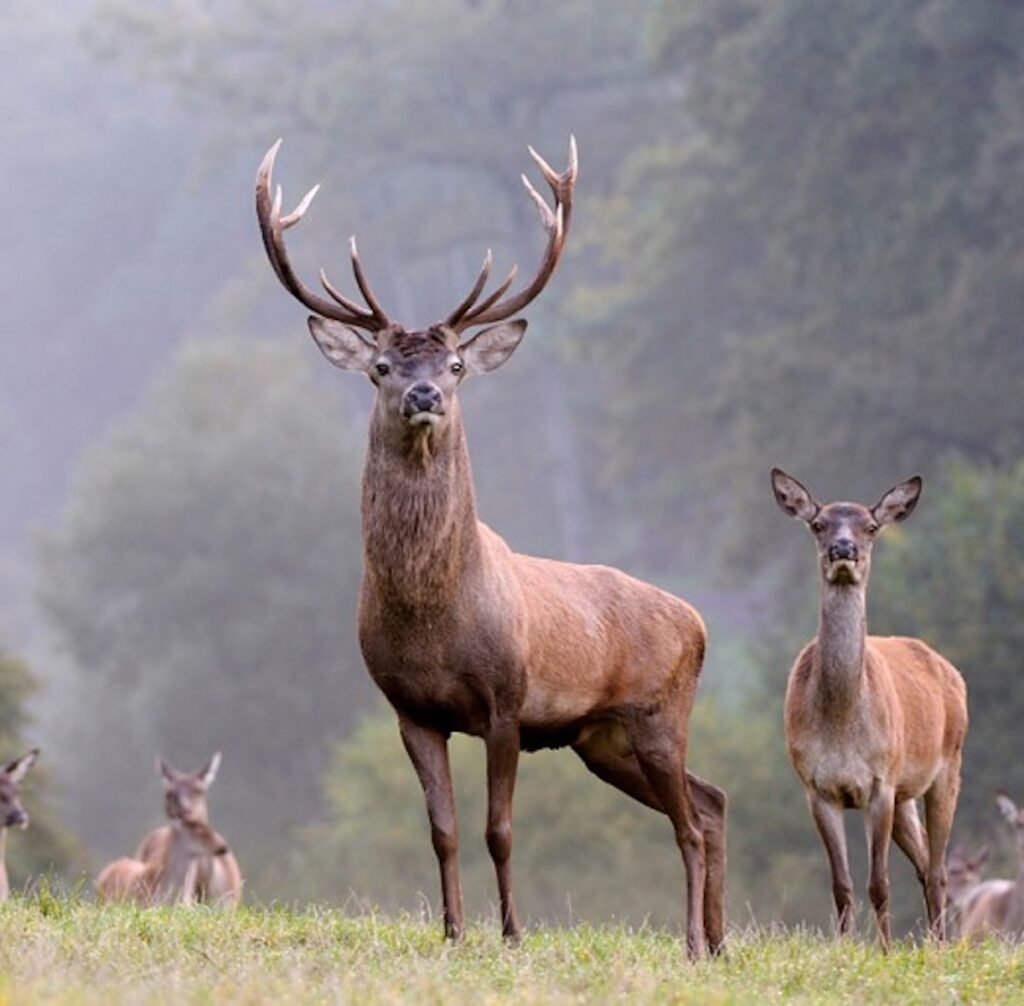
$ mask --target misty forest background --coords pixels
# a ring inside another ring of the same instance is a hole
[[[45,754],[27,799],[35,824],[10,843],[20,881],[50,869],[73,878],[133,846],[162,816],[154,753],[190,769],[223,749],[211,816],[240,855],[252,898],[437,909],[437,883],[421,796],[392,724],[361,664],[353,624],[360,563],[358,484],[371,388],[326,366],[305,331],[305,312],[281,290],[264,257],[251,204],[255,166],[277,135],[287,138],[277,169],[290,204],[318,179],[325,187],[289,245],[310,280],[320,265],[347,284],[346,239],[354,232],[377,293],[399,319],[421,326],[443,315],[469,287],[485,248],[530,268],[542,238],[519,181],[529,142],[560,166],[571,130],[579,138],[581,168],[570,248],[513,363],[462,392],[482,516],[520,550],[617,565],[683,594],[707,617],[711,646],[692,732],[691,765],[730,791],[730,897],[733,919],[828,922],[831,902],[823,857],[783,748],[780,705],[790,660],[815,627],[817,586],[810,541],[774,507],[766,473],[779,463],[823,497],[871,501],[914,470],[925,474],[923,505],[879,547],[869,603],[872,631],[920,634],[959,664],[969,684],[972,716],[957,837],[1000,843],[1002,870],[1013,858],[991,804],[996,786],[1023,797],[1024,414],[1024,5],[994,0],[693,0],[636,5],[600,0],[484,0],[18,3],[0,11],[5,237],[0,255],[0,605],[0,758],[38,742]],[[683,875],[666,821],[594,780],[569,752],[526,756],[516,799],[516,870],[521,904],[532,918],[680,921]],[[484,846],[482,747],[466,738],[454,742],[467,900],[474,911],[490,911],[495,893]],[[921,901],[910,871],[895,852],[898,916],[913,927]]]

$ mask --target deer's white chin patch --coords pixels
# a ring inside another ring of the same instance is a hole
[[[838,560],[831,564],[828,570],[828,577],[830,583],[837,584],[857,584],[860,580],[860,573],[855,562],[851,560]]]
[[[438,425],[443,417],[440,414],[431,412],[418,412],[408,418],[408,423],[413,426],[427,426],[434,427]]]

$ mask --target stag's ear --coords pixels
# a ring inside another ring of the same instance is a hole
[[[325,319],[314,315],[309,317],[308,324],[313,338],[324,355],[332,364],[347,371],[366,372],[379,354],[379,348],[372,342],[364,337],[356,330],[333,320]]]
[[[872,510],[872,515],[879,525],[884,525],[905,520],[913,511],[919,499],[923,483],[921,476],[915,475],[889,490]]]
[[[808,491],[801,483],[778,468],[773,468],[771,474],[772,485],[776,501],[782,510],[793,517],[809,522],[815,517],[821,508]]]
[[[37,759],[40,752],[39,749],[32,749],[28,753],[17,759],[9,763],[3,770],[5,775],[16,785],[20,784]]]
[[[205,788],[211,785],[215,778],[221,761],[221,753],[217,750],[208,763],[197,773],[199,780]]]
[[[1006,820],[1012,825],[1016,826],[1018,822],[1018,810],[1016,805],[1012,799],[1004,792],[998,792],[996,796],[996,802],[999,809]]]
[[[508,322],[504,322],[482,330],[458,349],[459,355],[470,373],[485,373],[495,370],[509,358],[518,346],[527,328],[527,323],[523,318]]]

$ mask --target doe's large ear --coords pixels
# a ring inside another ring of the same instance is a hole
[[[967,859],[969,863],[974,869],[979,869],[988,861],[990,854],[990,849],[987,843],[981,846],[974,854]]]
[[[355,330],[336,321],[326,319],[313,315],[308,318],[308,325],[314,340],[327,359],[334,365],[344,370],[358,372],[366,372],[379,353],[378,347]]]
[[[915,475],[886,492],[876,506],[872,508],[872,515],[879,525],[884,525],[905,520],[913,511],[919,499],[923,483],[921,476]]]
[[[212,784],[217,774],[221,760],[221,752],[216,751],[210,760],[197,774],[202,785],[206,787]]]
[[[458,349],[459,355],[470,373],[483,373],[495,370],[509,358],[518,346],[527,328],[527,322],[523,318],[507,322],[501,323],[482,330]]]
[[[1006,820],[1012,825],[1016,826],[1018,822],[1018,808],[1014,801],[1004,792],[1001,791],[996,794],[996,802],[999,809]]]
[[[163,777],[167,782],[172,783],[176,781],[179,777],[179,773],[167,762],[163,759],[162,755],[158,754],[155,761],[157,773]]]
[[[801,483],[778,468],[773,468],[771,474],[772,485],[776,501],[782,510],[793,517],[809,522],[815,517],[821,508],[819,504]]]
[[[25,776],[34,764],[38,757],[40,750],[37,748],[31,750],[24,755],[6,765],[4,769],[4,773],[15,785],[19,785],[23,780]]]

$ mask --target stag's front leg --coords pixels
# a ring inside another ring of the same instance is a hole
[[[516,722],[503,722],[496,725],[485,739],[487,762],[488,800],[488,815],[486,831],[486,841],[496,871],[501,909],[503,935],[509,942],[518,942],[522,933],[513,898],[511,872],[512,832],[512,805],[520,746],[519,728]]]
[[[464,930],[461,890],[458,869],[458,827],[448,754],[447,737],[439,732],[421,727],[400,716],[400,729],[403,742],[418,776],[425,795],[434,849],[440,868],[444,913],[444,928],[446,938],[457,941],[462,937]]]

